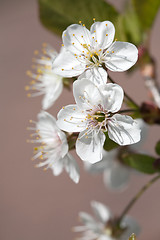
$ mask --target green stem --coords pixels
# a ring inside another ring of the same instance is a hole
[[[136,108],[139,108],[138,104],[125,92],[124,93],[125,98],[134,104]],[[109,75],[108,78],[110,81],[111,82],[117,84]]]
[[[148,183],[143,186],[140,190],[133,198],[126,207],[118,219],[118,224],[120,224],[120,223],[126,214],[132,207],[135,203],[142,195],[150,186],[160,178],[160,174],[157,175],[148,182]]]
[[[121,110],[117,112],[119,113],[122,114],[120,113],[133,112],[139,112],[139,110],[137,109],[124,109],[126,110]]]

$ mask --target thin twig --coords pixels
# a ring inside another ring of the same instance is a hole
[[[140,191],[136,194],[126,207],[118,219],[118,223],[120,223],[126,214],[132,207],[135,203],[142,195],[150,186],[160,178],[160,174],[157,175],[153,178],[146,184],[142,187]]]

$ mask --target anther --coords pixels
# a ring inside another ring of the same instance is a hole
[[[108,36],[108,34],[105,35]]]
[[[38,50],[35,50],[34,53],[36,55],[38,55],[39,51],[38,53]]]
[[[72,35],[75,36],[75,34]]]
[[[64,69],[60,69],[63,71],[64,71]]]
[[[43,43],[42,46],[42,47],[46,47],[47,45],[47,43]]]
[[[114,51],[111,52],[114,53]]]
[[[81,22],[83,21],[79,21],[79,24],[83,23]]]
[[[64,44],[61,45],[64,46]]]
[[[25,90],[27,91],[31,88],[29,86],[25,86]]]
[[[95,21],[95,18],[93,18],[93,21]]]

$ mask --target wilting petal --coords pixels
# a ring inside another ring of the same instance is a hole
[[[63,162],[64,160],[64,166],[66,170],[66,171],[69,175],[72,180],[76,183],[80,182],[79,181],[80,176],[79,172],[79,168],[77,163],[73,157],[71,156],[73,155],[68,154],[64,157]]]
[[[80,133],[78,138],[76,142],[76,151],[78,155],[83,161],[87,161],[91,163],[94,163],[99,161],[102,159],[102,155],[103,147],[105,139],[105,135],[101,131],[98,133],[95,131],[89,134],[88,135],[86,131],[84,131]]]
[[[53,64],[53,72],[61,76],[66,77],[71,77],[80,75],[85,69],[85,63],[81,63],[75,55],[68,51],[63,47],[62,50],[56,58]]]
[[[91,44],[91,35],[89,30],[84,26],[77,24],[72,24],[64,31],[62,36],[63,42],[65,47],[74,54],[76,54],[80,55],[82,52],[83,51],[87,51],[86,46],[87,46]]]
[[[96,22],[93,24],[92,25],[90,30],[92,35],[93,36],[95,41],[98,40],[95,42],[95,46],[97,42],[98,47],[101,48],[106,49],[107,48],[112,44],[114,37],[115,33],[115,29],[113,24],[109,21],[105,21],[103,22]]]
[[[78,106],[82,109],[92,109],[94,105],[97,106],[100,104],[102,105],[103,101],[102,95],[101,94],[98,88],[95,84],[90,81],[86,79],[82,79],[81,81],[75,81],[73,84],[73,94],[75,98],[75,100]]]
[[[96,67],[94,68],[92,68],[87,70],[78,77],[78,80],[84,79],[84,78],[89,80],[93,82],[95,85],[106,84],[107,82],[107,73],[103,68],[99,67],[100,68]]]
[[[104,175],[103,176],[104,182],[106,186],[113,190],[122,190],[127,186],[129,179],[130,174],[130,170],[128,169],[124,166],[116,162],[114,158],[114,163],[113,163],[111,168],[104,171]]]
[[[124,94],[123,90],[120,86],[116,84],[109,83],[104,85],[99,86],[99,88],[104,97],[104,107],[108,112],[112,112],[113,113],[118,111],[121,107],[123,100]]]
[[[120,145],[128,145],[136,143],[139,141],[140,141],[140,134],[141,130],[140,130],[136,121],[134,120],[129,116],[117,114],[116,113],[113,117],[112,116],[108,122],[108,134],[110,139],[111,139]]]
[[[49,108],[50,108],[60,95],[62,93],[63,85],[62,81],[58,81],[58,82],[55,83],[57,84],[52,85],[46,89],[46,94],[43,99],[42,104],[42,108],[45,110]]]
[[[132,44],[127,42],[117,42],[119,41],[115,42],[106,50],[110,53],[106,55],[105,64],[108,69],[112,71],[119,71],[117,72],[125,71],[132,67],[136,62],[138,58],[138,50],[135,45]]]
[[[109,220],[111,216],[111,212],[110,211],[106,206],[99,202],[93,201],[92,200],[91,205],[95,215],[98,219],[104,223],[105,223]]]
[[[83,131],[86,127],[86,122],[85,117],[86,115],[84,111],[80,110],[77,106],[78,105],[67,105],[69,106],[65,106],[64,109],[61,109],[58,114],[57,117],[58,118],[57,123],[58,127],[63,130],[69,132],[78,132]]]

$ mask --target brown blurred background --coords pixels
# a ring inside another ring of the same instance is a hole
[[[77,216],[79,211],[90,211],[90,201],[95,200],[100,201],[111,207],[114,213],[120,213],[131,198],[138,190],[152,176],[138,176],[132,177],[130,186],[127,191],[120,193],[112,193],[104,187],[101,176],[92,176],[84,172],[81,160],[76,158],[81,167],[81,176],[80,183],[76,186],[65,173],[58,177],[53,176],[51,171],[43,172],[43,170],[34,168],[34,163],[30,160],[32,156],[32,145],[25,142],[29,135],[26,128],[29,124],[28,120],[32,119],[36,120],[36,116],[41,107],[41,97],[35,98],[27,99],[24,87],[29,80],[25,74],[26,70],[30,69],[32,56],[34,50],[40,50],[42,42],[49,42],[57,51],[60,47],[61,40],[43,28],[39,21],[37,2],[32,0],[0,0],[0,81],[1,85],[0,90],[0,97],[1,111],[0,124],[1,128],[0,135],[1,144],[0,171],[0,190],[1,194],[0,203],[0,239],[5,240],[66,240],[73,239],[78,236],[70,231],[72,226],[79,225]],[[141,226],[142,230],[138,240],[160,240],[160,182],[156,182],[141,198],[129,213],[137,219]],[[124,73],[112,75],[124,88],[131,95],[140,102],[148,97],[143,81],[138,71],[137,71],[128,79]],[[152,32],[151,44],[150,49],[153,57],[157,60],[159,81],[160,81],[160,46],[159,48],[160,36],[159,28],[160,22],[160,11],[156,19]],[[64,103],[68,104],[73,102],[72,92],[65,90],[64,93],[53,107],[48,111],[55,115]],[[144,147],[150,153],[154,154],[153,146],[160,135],[159,127],[154,126],[150,128],[150,136],[147,143]],[[121,11],[124,1],[117,0],[111,1]]]

